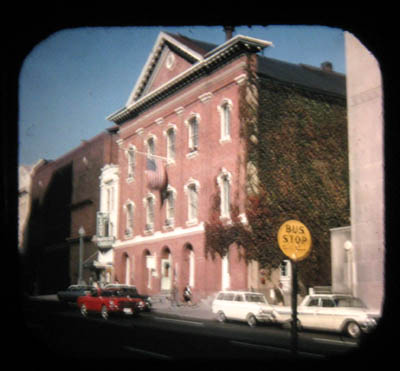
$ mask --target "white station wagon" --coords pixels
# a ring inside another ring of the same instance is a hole
[[[344,332],[354,338],[358,338],[362,332],[368,332],[376,326],[376,322],[379,317],[379,313],[370,311],[360,299],[349,295],[331,294],[324,294],[316,295],[307,295],[297,308],[299,325],[300,328],[310,328],[340,332]],[[274,309],[279,323],[291,323],[291,307],[283,307],[275,306]]]
[[[253,328],[258,322],[275,322],[275,317],[273,308],[267,301],[264,295],[256,292],[238,291],[220,291],[217,295],[212,304],[212,312],[216,314],[218,322],[224,322],[228,319],[234,320],[245,321]]]

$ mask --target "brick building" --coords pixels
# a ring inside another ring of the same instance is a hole
[[[213,259],[205,253],[205,226],[216,194],[220,195],[219,207],[220,220],[228,226],[231,221],[231,206],[234,200],[239,208],[239,215],[246,224],[245,203],[248,178],[251,169],[245,161],[245,144],[241,134],[242,123],[240,117],[241,99],[257,100],[257,94],[251,92],[252,85],[248,84],[249,72],[254,72],[290,86],[299,86],[308,91],[313,90],[320,94],[337,95],[345,99],[345,76],[320,69],[280,62],[260,56],[258,52],[272,43],[239,35],[229,38],[220,47],[177,35],[161,32],[136,84],[125,106],[107,118],[119,126],[119,184],[118,195],[119,203],[116,239],[113,244],[114,260],[113,279],[122,283],[135,284],[141,292],[151,294],[170,291],[176,285],[180,298],[185,285],[191,284],[196,300],[206,297],[223,288],[237,289],[260,288],[257,266],[247,264],[239,249],[231,247],[227,255]],[[158,170],[163,163],[167,176],[167,183],[163,189],[149,189],[146,172],[149,168],[149,159],[153,159]],[[240,93],[247,88],[246,96]]]
[[[96,233],[96,212],[99,207],[99,177],[103,166],[116,160],[117,153],[115,149],[115,133],[112,129],[101,133],[88,141],[82,141],[81,145],[54,161],[46,161],[33,175],[31,183],[31,200],[30,215],[26,225],[26,255],[27,267],[24,271],[23,285],[26,291],[41,294],[54,293],[70,284],[77,283],[78,275],[78,256],[79,236],[78,231],[81,226],[85,229],[84,244],[84,260],[87,264],[82,276],[87,282],[92,272],[88,269],[91,258],[97,253],[97,246],[91,239]]]

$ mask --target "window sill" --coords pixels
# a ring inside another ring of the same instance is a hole
[[[198,152],[197,148],[196,150],[194,150],[190,152],[185,156],[189,159],[196,157],[197,157],[198,153]]]
[[[199,222],[197,218],[195,219],[193,219],[186,221],[186,226],[189,227],[197,225]]]
[[[220,144],[231,143],[232,143],[232,138],[230,136],[226,136],[222,138],[219,141]]]
[[[144,232],[144,235],[153,235],[154,233],[154,226],[152,225],[146,225]]]

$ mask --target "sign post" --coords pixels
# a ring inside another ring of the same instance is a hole
[[[292,288],[291,297],[292,319],[291,329],[292,349],[293,356],[297,354],[298,341],[297,334],[297,294],[298,290],[297,269],[297,262],[306,258],[309,254],[311,250],[311,246],[312,242],[310,233],[306,226],[297,220],[289,220],[282,224],[278,232],[278,243],[280,248],[285,255],[290,258],[292,266]]]

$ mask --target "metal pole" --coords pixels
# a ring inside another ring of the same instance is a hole
[[[79,258],[78,277],[78,284],[82,284],[83,278],[83,239],[85,232],[84,228],[81,225],[78,232],[80,237],[79,242]]]
[[[292,295],[291,301],[292,309],[292,320],[291,333],[292,349],[292,353],[295,357],[297,354],[298,343],[297,324],[297,293],[298,289],[297,280],[297,264],[295,261],[291,260],[292,270],[292,289],[291,293]]]
[[[84,237],[80,236],[79,249],[79,267],[78,280],[78,284],[82,284],[82,280],[83,262],[83,238]]]

